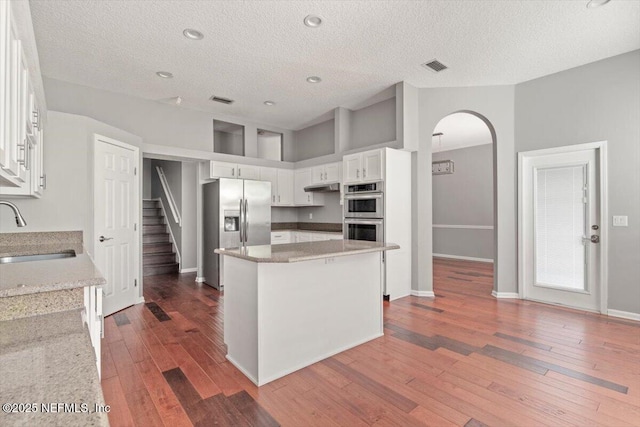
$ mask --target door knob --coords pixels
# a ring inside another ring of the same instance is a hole
[[[100,236],[99,239],[100,242],[103,242],[108,240],[112,240],[114,238],[105,238],[104,236]]]
[[[595,243],[599,243],[600,241],[600,237],[597,235],[592,235],[589,237],[584,237],[583,240],[584,243],[590,243],[588,242]]]

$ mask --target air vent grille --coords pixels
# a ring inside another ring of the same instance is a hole
[[[435,59],[422,64],[422,66],[434,72],[440,72],[448,68],[447,66],[438,61],[438,60]]]
[[[211,96],[210,100],[216,102],[217,102],[228,105],[232,104],[234,101],[234,100],[222,97],[217,96],[213,95],[215,96]]]

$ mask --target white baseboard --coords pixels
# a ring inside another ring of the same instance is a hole
[[[180,274],[184,273],[188,273],[197,272],[197,267],[192,267],[194,268],[185,268],[180,270]]]
[[[443,258],[456,259],[474,261],[491,263],[495,263],[493,259],[480,258],[474,257],[460,256],[456,255],[442,254],[433,253],[432,256],[435,257]]]
[[[607,315],[613,317],[621,318],[626,319],[638,321],[640,321],[640,313],[629,312],[617,310],[608,309],[607,311]]]
[[[200,283],[206,282],[205,281],[205,277],[199,276],[198,276],[195,278],[195,282]]]
[[[501,299],[519,299],[519,294],[516,292],[497,292],[494,290],[492,290],[491,295],[496,298]]]
[[[422,297],[431,297],[431,298],[435,297],[435,295],[433,291],[423,291],[411,290],[411,293],[409,293],[413,296]]]
[[[136,305],[139,304],[146,302],[145,301],[144,297],[139,297],[134,304]]]

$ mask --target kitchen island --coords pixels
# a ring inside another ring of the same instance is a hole
[[[333,355],[383,335],[382,291],[382,253],[387,250],[398,249],[398,245],[352,240],[335,240],[226,249],[216,249],[216,253],[223,255],[222,279],[224,284],[224,339],[228,349],[227,359],[245,374],[251,381],[260,386]]]

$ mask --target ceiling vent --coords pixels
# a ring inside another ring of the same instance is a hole
[[[211,96],[210,100],[216,102],[217,102],[228,105],[232,104],[234,101],[234,100],[222,97],[217,96],[213,95],[215,96]]]
[[[434,72],[440,72],[448,68],[447,66],[438,61],[438,60],[435,59],[422,64],[422,66]]]

